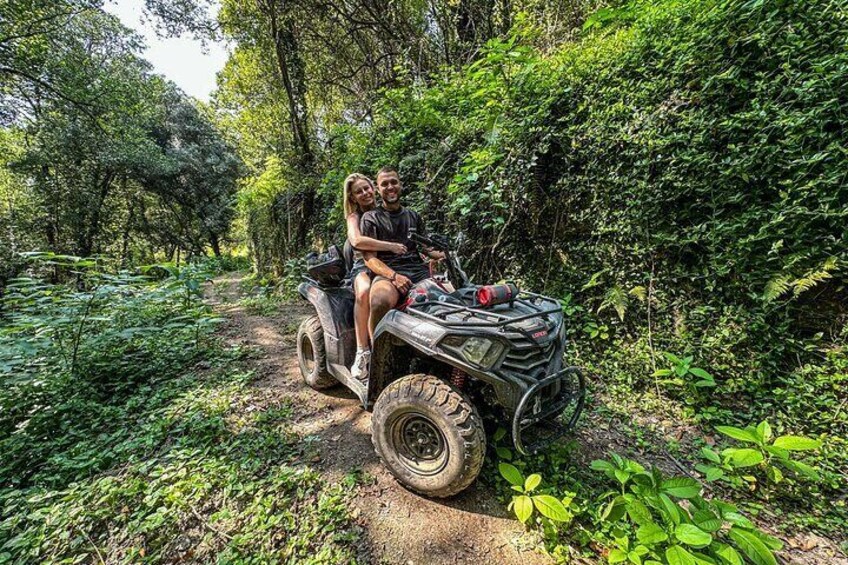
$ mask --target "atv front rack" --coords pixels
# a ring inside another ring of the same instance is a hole
[[[520,400],[514,414],[512,424],[512,436],[515,449],[524,455],[532,455],[569,432],[574,426],[582,410],[585,397],[585,381],[581,369],[577,367],[568,367],[539,381],[530,387]],[[575,386],[561,386],[556,398],[550,399],[542,406],[542,393],[548,387],[555,386],[575,377]],[[523,435],[524,431],[532,427],[539,438],[525,446]],[[574,409],[565,422],[560,421],[560,417],[571,403],[575,404]]]
[[[515,323],[532,318],[561,312],[561,306],[558,301],[539,294],[521,290],[512,302],[520,304],[530,309],[527,314],[511,317],[495,311],[473,306],[435,300],[429,300],[410,304],[407,308],[406,312],[435,322],[444,327],[458,328],[469,327],[503,328]],[[423,312],[422,308],[438,306],[440,311],[436,313]],[[462,316],[466,319],[448,319],[448,316]]]

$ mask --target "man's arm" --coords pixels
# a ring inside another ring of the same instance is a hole
[[[391,283],[396,287],[399,292],[406,292],[410,288],[412,283],[410,279],[404,275],[396,272],[388,266],[382,261],[376,257],[376,253],[371,251],[363,251],[362,253],[366,266],[375,274],[390,280]]]

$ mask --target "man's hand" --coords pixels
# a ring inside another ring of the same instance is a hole
[[[412,282],[409,278],[404,275],[397,273],[396,272],[394,276],[391,280],[392,283],[399,292],[403,294],[407,292],[411,286]]]
[[[446,256],[444,252],[432,249],[429,249],[427,255],[432,259],[436,261],[440,261],[445,259]]]
[[[395,254],[402,254],[407,253],[407,248],[404,244],[398,243],[390,243],[390,251]]]

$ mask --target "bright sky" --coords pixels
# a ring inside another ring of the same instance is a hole
[[[103,5],[106,11],[117,16],[124,25],[134,30],[144,37],[147,47],[144,56],[153,66],[156,72],[163,75],[174,82],[189,95],[207,102],[216,85],[216,73],[224,67],[228,54],[224,45],[208,42],[205,54],[200,42],[189,36],[162,39],[158,38],[152,25],[144,23],[142,19],[143,2],[139,0],[109,0]]]

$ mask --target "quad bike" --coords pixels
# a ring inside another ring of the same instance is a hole
[[[557,300],[517,289],[513,284],[481,286],[472,285],[443,235],[424,236],[410,231],[409,238],[425,247],[444,252],[448,272],[413,286],[404,302],[387,314],[375,328],[368,381],[356,380],[350,372],[356,349],[353,315],[354,295],[349,283],[337,285],[339,277],[307,277],[298,292],[315,307],[316,314],[306,319],[299,328],[297,342],[300,369],[305,382],[314,389],[325,389],[341,382],[357,396],[366,410],[372,410],[372,440],[377,453],[390,472],[409,489],[430,497],[447,497],[459,493],[477,479],[487,447],[482,412],[511,431],[513,446],[522,454],[534,453],[571,430],[584,407],[585,381],[580,368],[564,365],[565,328],[561,306]]]

